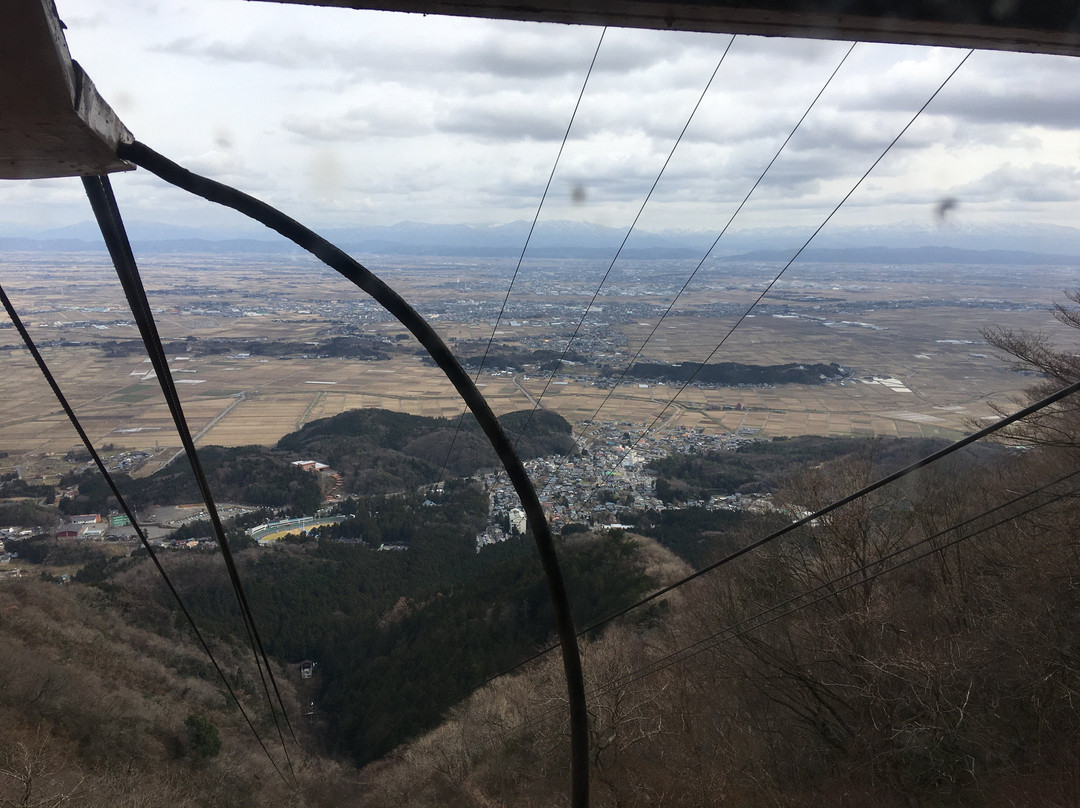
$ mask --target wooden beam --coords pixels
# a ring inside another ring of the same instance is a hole
[[[121,139],[132,140],[131,136],[82,70],[71,58],[52,0],[1,0],[0,5],[0,179],[19,179],[88,175],[133,169],[131,165],[116,158],[115,149]]]
[[[655,0],[272,0],[287,3],[505,19],[672,30],[801,37],[1080,55],[1080,0],[678,0],[672,3]]]

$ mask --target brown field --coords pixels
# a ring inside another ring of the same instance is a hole
[[[1045,311],[1069,285],[1071,269],[1039,269],[1017,283],[971,277],[955,291],[937,282],[934,272],[904,273],[898,282],[877,268],[863,271],[859,284],[828,293],[861,310],[825,313],[815,297],[833,281],[793,281],[776,295],[795,313],[819,320],[759,313],[746,319],[710,360],[750,363],[838,362],[853,369],[853,377],[842,384],[764,388],[686,388],[672,401],[676,386],[624,382],[609,392],[566,375],[549,384],[543,375],[484,373],[478,383],[497,413],[527,408],[543,393],[543,404],[576,424],[592,418],[602,404],[598,419],[670,428],[701,427],[710,432],[756,431],[764,436],[815,434],[955,437],[1030,384],[986,348],[979,329],[998,326],[1052,331],[1055,324]],[[100,259],[77,255],[44,261],[37,256],[9,257],[0,266],[5,285],[38,343],[69,342],[41,350],[96,446],[155,451],[165,459],[180,445],[155,379],[144,377],[151,365],[140,356],[107,358],[100,343],[138,338],[109,269]],[[416,357],[410,340],[387,361],[186,355],[169,356],[184,409],[199,444],[270,444],[309,421],[356,408],[378,407],[426,416],[453,417],[462,412],[458,397],[440,372]],[[148,261],[143,272],[164,340],[224,338],[300,342],[324,339],[347,321],[355,333],[392,338],[404,330],[396,323],[370,313],[361,294],[304,260],[264,268],[243,259],[186,257]],[[77,436],[11,327],[0,329],[4,396],[0,419],[0,449],[9,453],[3,468],[26,462],[39,469],[78,445]],[[753,299],[755,281],[734,277],[703,284],[660,325],[641,358],[654,361],[703,361],[730,330],[735,318],[702,316],[706,304]],[[425,312],[457,293],[458,286],[430,267],[398,266],[387,277]],[[509,315],[497,333],[500,343],[542,345],[556,335],[552,325],[536,318],[511,324]],[[652,328],[653,319],[605,325],[619,352],[610,363],[620,369]],[[490,321],[456,321],[445,311],[432,321],[448,340],[486,341],[491,332]],[[501,280],[492,276],[459,294],[473,300],[502,300]],[[933,295],[943,298],[932,307],[894,308],[872,304],[883,299],[921,299]],[[561,295],[562,323],[576,324],[585,296]],[[553,299],[526,287],[520,299],[550,304]],[[865,377],[895,378],[904,390],[864,381]],[[1021,301],[1025,308],[998,306],[1000,300]],[[626,297],[656,306],[656,298]],[[1058,328],[1059,341],[1076,338]]]

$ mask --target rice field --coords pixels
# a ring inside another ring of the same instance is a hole
[[[842,383],[736,388],[709,388],[626,381],[606,390],[573,376],[483,373],[477,382],[497,414],[529,408],[537,400],[577,425],[593,418],[664,428],[779,435],[957,437],[1031,383],[984,347],[980,330],[1006,322],[1011,328],[1053,329],[1054,322],[1039,305],[1003,314],[994,308],[945,303],[920,309],[876,308],[827,319],[807,304],[800,315],[751,315],[709,360],[764,364],[837,361],[853,371]],[[415,344],[393,323],[331,277],[313,283],[309,266],[275,267],[268,283],[262,267],[237,259],[200,276],[195,257],[164,258],[146,269],[146,280],[162,337],[174,346],[169,362],[190,427],[200,444],[268,444],[314,420],[358,408],[382,408],[430,417],[457,417],[461,400],[439,370],[415,355]],[[180,445],[146,354],[108,356],[107,345],[137,338],[108,267],[79,256],[52,264],[9,257],[0,262],[9,291],[95,445],[167,453]],[[12,327],[0,327],[0,371],[4,396],[0,411],[0,450],[8,452],[7,467],[34,457],[39,464],[79,446],[78,438]],[[194,338],[317,343],[340,332],[343,323],[355,333],[389,341],[392,359],[375,361],[334,358],[184,352],[183,341]],[[702,362],[731,329],[735,318],[702,316],[707,298],[697,297],[663,321],[641,355],[645,361]],[[536,318],[500,324],[498,340],[510,346],[545,346],[575,315],[550,322]],[[448,292],[446,273],[402,267],[395,281],[423,304],[436,305]],[[489,320],[456,321],[450,312],[433,320],[446,339],[483,342],[492,334]],[[624,353],[637,351],[655,323],[645,319],[610,326],[613,341]],[[868,300],[929,290],[900,281],[848,293]],[[973,283],[964,293],[1001,299],[1005,291]],[[471,297],[499,301],[498,283],[491,279],[483,292],[467,291]],[[1051,301],[1061,278],[1049,275],[1038,292]],[[753,296],[741,287],[726,296],[728,302]],[[583,301],[563,296],[568,312]]]

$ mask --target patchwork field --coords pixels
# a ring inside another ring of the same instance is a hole
[[[950,274],[918,268],[808,267],[731,331],[766,271],[757,265],[703,278],[656,328],[670,297],[663,287],[642,294],[649,267],[629,268],[605,291],[578,329],[572,349],[596,362],[566,366],[553,378],[540,370],[485,368],[478,381],[496,413],[529,408],[538,400],[576,424],[595,418],[667,429],[701,428],[710,432],[776,435],[958,436],[1034,381],[1013,371],[986,346],[980,330],[999,327],[1047,331],[1060,341],[1075,339],[1046,313],[1072,281],[1072,268],[952,268],[955,285],[939,281]],[[378,407],[420,415],[454,417],[461,412],[458,396],[397,323],[353,288],[303,259],[184,257],[144,261],[145,280],[187,419],[200,444],[270,444],[309,421],[356,408]],[[0,278],[95,445],[151,453],[145,473],[175,453],[179,442],[145,353],[124,346],[138,337],[110,270],[100,257],[74,254],[45,261],[37,256],[7,256],[0,264]],[[0,412],[0,466],[45,466],[80,444],[52,393],[5,317],[0,332],[0,364],[4,394]],[[485,345],[505,291],[508,267],[490,265],[462,278],[462,268],[420,263],[394,265],[383,274],[412,300],[451,344]],[[616,377],[637,352],[651,362],[839,363],[852,372],[843,382],[769,387],[699,387],[624,380],[611,387],[594,383],[602,364]],[[505,350],[561,350],[581,320],[591,290],[550,266],[521,284],[497,330],[495,342]],[[320,355],[320,345],[340,335],[370,341],[386,356],[376,360]]]

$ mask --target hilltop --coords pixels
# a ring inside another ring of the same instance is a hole
[[[374,493],[412,488],[427,483],[437,482],[444,469],[454,476],[470,476],[480,469],[498,467],[500,462],[472,414],[464,415],[459,430],[455,419],[424,417],[378,409],[353,410],[307,423],[299,430],[282,437],[277,444],[277,449],[296,455],[305,455],[318,458],[345,475],[345,492]],[[519,436],[517,451],[523,459],[567,453],[574,447],[570,424],[561,416],[546,410],[531,411],[525,410],[501,415],[499,421],[510,436]]]

